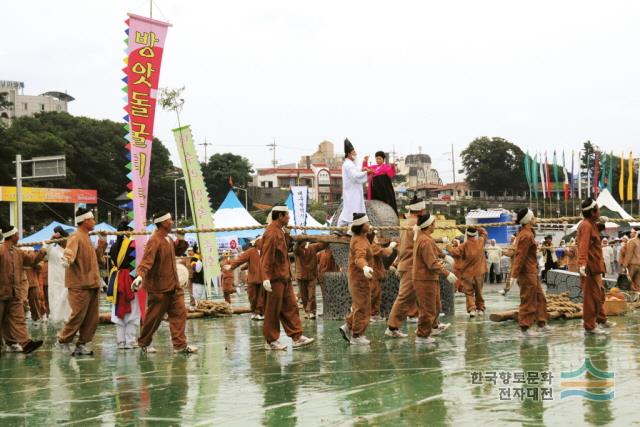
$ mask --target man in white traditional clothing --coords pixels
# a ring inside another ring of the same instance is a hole
[[[59,323],[65,322],[71,313],[71,309],[67,297],[68,290],[65,286],[65,269],[62,264],[62,258],[66,244],[66,240],[63,240],[59,243],[51,243],[47,246],[48,274],[48,293],[50,313],[49,318],[50,322]],[[51,238],[52,240],[65,239],[69,236],[67,231],[61,226],[54,227],[54,233]]]
[[[341,213],[338,220],[338,226],[349,226],[353,220],[353,214],[366,212],[364,200],[363,186],[367,181],[367,169],[358,167],[355,161],[357,153],[349,140],[345,139],[344,143],[345,159],[342,166],[342,179],[343,189],[342,194],[343,204]]]

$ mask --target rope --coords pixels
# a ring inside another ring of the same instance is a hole
[[[177,228],[172,231],[176,234],[187,234],[214,233],[253,230],[265,229],[267,225],[255,225],[251,226],[242,226],[213,228],[191,229]],[[497,227],[519,225],[515,221],[508,222],[475,224],[436,225],[435,229],[447,230],[451,230],[455,229],[463,231],[470,227],[478,228]],[[154,232],[146,230],[137,231],[117,231],[113,232],[101,231],[93,231],[89,233],[90,235],[107,236],[131,236],[150,235]],[[347,226],[287,226],[288,229],[307,231],[314,230],[346,232],[350,228]],[[556,224],[560,222],[564,223],[577,222],[583,219],[582,217],[561,217],[557,218],[536,218],[536,224]],[[387,231],[399,231],[412,230],[414,227],[408,226],[392,225],[394,226],[371,226],[374,230]],[[61,238],[59,239],[46,240],[39,242],[25,243],[21,243],[15,246],[26,247],[41,246],[45,244],[55,243],[59,243],[67,239]],[[640,218],[627,219],[615,218],[610,218],[607,222],[640,222]]]

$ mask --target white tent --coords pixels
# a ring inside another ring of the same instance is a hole
[[[614,198],[611,194],[607,189],[602,189],[596,201],[599,208],[605,207],[610,210],[619,214],[621,218],[627,220],[634,218],[626,212]],[[613,229],[618,228],[621,226],[617,223],[609,221],[605,223],[605,229]],[[569,231],[576,231],[580,222],[576,223]],[[640,223],[635,223],[629,222],[630,226],[640,226]]]
[[[249,226],[260,226],[261,224],[252,217],[246,209],[242,205],[233,191],[230,190],[223,202],[213,215],[214,219],[214,224],[216,228],[238,227]],[[261,228],[257,229],[234,231],[216,233],[217,236],[228,236],[232,235],[241,238],[248,238],[252,239],[260,235],[265,231]]]

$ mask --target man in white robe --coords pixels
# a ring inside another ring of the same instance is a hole
[[[67,297],[68,290],[65,286],[65,269],[62,265],[62,257],[66,240],[62,244],[52,243],[47,246],[48,274],[48,293],[50,313],[49,318],[49,322],[60,323],[65,322],[71,313],[70,307]],[[68,234],[61,226],[57,226],[54,230],[54,234],[52,235],[52,239],[67,238]]]
[[[358,167],[355,161],[356,157],[356,152],[353,146],[347,138],[344,142],[345,159],[342,166],[342,181],[343,189],[342,193],[343,205],[341,213],[338,220],[338,226],[349,226],[353,220],[353,213],[366,213],[364,199],[363,186],[367,181],[367,169]]]

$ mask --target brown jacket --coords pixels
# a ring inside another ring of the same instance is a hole
[[[387,247],[385,248],[376,243],[372,243],[371,248],[373,256],[373,266],[375,279],[382,280],[386,277],[386,271],[384,265],[384,258],[389,256],[393,253],[393,249]]]
[[[400,238],[400,242],[397,248],[397,257],[393,264],[396,265],[399,272],[412,272],[413,254],[413,248],[414,244],[413,235],[413,230],[402,230]],[[404,221],[402,225],[410,227],[416,225],[418,219],[411,217]]]
[[[28,288],[37,288],[41,287],[40,279],[40,275],[41,267],[37,264],[32,265],[34,266],[28,267],[24,267],[25,272],[27,277],[28,284]]]
[[[27,293],[27,288],[23,288],[22,284],[23,270],[24,266],[31,266],[41,261],[47,253],[43,251],[28,251],[22,250],[12,245],[10,247],[6,242],[0,245],[0,300],[9,300],[15,298],[22,300],[26,299]]]
[[[260,250],[256,247],[250,247],[239,255],[239,256],[230,262],[232,269],[234,269],[245,263],[248,263],[248,273],[247,282],[250,284],[262,284],[263,280],[262,277],[260,261]]]
[[[309,244],[308,248],[305,248],[306,244],[307,243],[299,242],[294,250],[296,273],[296,280],[307,280],[309,281],[317,279],[317,253],[322,250],[327,246],[325,243],[317,243]]]
[[[518,234],[515,243],[516,248],[511,271],[511,277],[516,278],[522,274],[538,274],[537,249],[537,244],[533,232],[523,227]]]
[[[317,253],[318,265],[318,280],[322,281],[324,273],[329,272],[336,272],[340,271],[339,267],[335,261],[332,254],[331,250],[328,248]]]
[[[568,271],[574,272],[578,272],[577,250],[577,246],[573,245],[567,247],[566,252],[565,251],[567,258],[567,265]]]
[[[485,229],[479,229],[479,234],[478,238],[468,238],[456,248],[450,245],[446,248],[453,257],[460,257],[461,261],[460,270],[461,274],[461,278],[469,278],[478,276],[487,272],[487,266],[484,249],[487,239],[487,235]]]
[[[431,236],[423,232],[419,232],[413,247],[413,255],[412,276],[415,285],[419,282],[439,280],[439,276],[448,276],[449,272],[444,266],[441,258],[442,253]]]
[[[626,267],[633,265],[640,265],[640,238],[636,237],[628,241],[625,246],[625,253],[623,259],[622,265]]]
[[[233,270],[225,270],[223,267],[226,265],[232,265],[231,259],[224,259],[220,262],[221,280],[221,285],[224,292],[235,292],[234,281],[234,275]]]
[[[158,229],[153,232],[144,249],[144,254],[142,260],[137,268],[137,274],[143,278],[143,287],[150,293],[164,293],[173,291],[180,288],[177,272],[175,251],[177,246],[181,244],[179,240],[175,242],[163,231]]]
[[[348,260],[348,279],[350,283],[369,283],[369,279],[364,276],[363,267],[366,266],[373,268],[373,253],[371,249],[371,245],[366,235],[353,235],[350,241]]]
[[[77,289],[85,289],[98,288],[100,285],[100,281],[98,261],[103,255],[107,245],[106,241],[99,239],[97,247],[93,246],[88,233],[79,228],[69,238],[63,255],[70,265],[65,274],[65,284],[66,288]]]
[[[291,277],[291,272],[288,254],[287,239],[284,232],[275,221],[268,225],[262,238],[263,249],[261,253],[260,259],[263,276],[263,280],[278,281],[289,281]]]
[[[596,222],[590,219],[583,219],[577,229],[576,244],[578,248],[578,267],[587,266],[587,271],[591,274],[600,274],[606,271],[604,262],[600,236]]]

